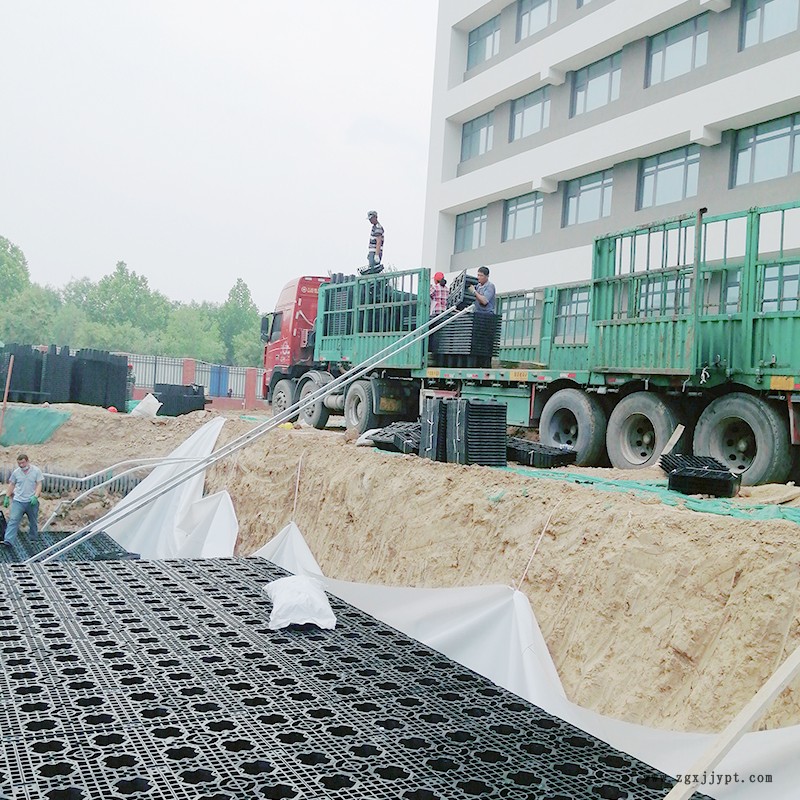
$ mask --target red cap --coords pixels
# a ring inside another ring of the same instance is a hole
[[[444,274],[440,271],[435,273],[433,278],[434,282],[438,282],[444,278]]]

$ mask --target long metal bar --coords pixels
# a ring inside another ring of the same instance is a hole
[[[244,434],[149,492],[130,505],[121,510],[113,509],[104,517],[72,534],[61,541],[28,559],[24,563],[47,563],[66,553],[100,531],[99,523],[106,526],[120,521],[222,459],[254,442],[279,425],[291,420],[294,415],[338,389],[348,385],[381,363],[385,359],[410,347],[461,316],[472,311],[472,306],[453,313],[454,307],[431,319],[332,381],[293,404],[267,422]]]

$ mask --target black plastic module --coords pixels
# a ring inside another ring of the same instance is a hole
[[[45,550],[55,543],[63,541],[71,533],[52,531],[40,532],[33,538],[28,531],[19,531],[13,540],[9,541],[7,545],[0,547],[0,563],[19,563]],[[104,532],[100,531],[65,554],[63,558],[72,561],[84,561],[138,559],[139,555],[125,550]]]
[[[469,399],[445,400],[447,407],[447,460],[454,463],[493,466],[507,466],[507,405],[493,400]]]
[[[421,419],[419,456],[433,460],[447,462],[447,446],[446,442],[447,428],[447,405],[444,399],[429,397],[425,399]]]
[[[658,463],[668,476],[668,488],[683,494],[703,494],[720,497],[735,497],[741,486],[741,475],[734,474],[722,463],[712,457],[675,454],[662,455]]]
[[[370,439],[377,448],[389,451],[407,454],[418,454],[420,446],[421,424],[417,422],[397,422],[385,427],[371,435]]]
[[[236,798],[341,798],[345,800],[662,800],[674,780],[542,710],[332,596],[338,627],[330,632],[307,625],[275,632],[266,627],[271,605],[261,588],[286,573],[263,559],[183,561],[130,561],[0,566],[0,677],[2,681],[0,798],[64,800],[232,800]]]
[[[539,442],[531,441],[518,437],[509,437],[507,445],[507,454],[508,460],[534,467],[547,469],[575,464],[577,457],[577,451],[569,447],[557,447],[545,445]]]

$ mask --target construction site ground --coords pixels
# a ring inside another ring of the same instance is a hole
[[[498,583],[517,587],[529,597],[569,699],[597,712],[653,727],[709,731],[721,729],[800,643],[800,527],[794,521],[741,519],[664,503],[659,495],[630,489],[620,491],[486,467],[445,464],[358,446],[342,427],[324,431],[299,427],[275,430],[206,471],[206,491],[229,490],[240,523],[237,555],[248,555],[269,540],[294,517],[326,575],[345,580],[403,586],[447,587]],[[47,443],[0,448],[7,468],[23,449],[45,472],[89,473],[127,459],[167,455],[217,412],[199,411],[176,418],[143,419],[87,406],[60,405],[72,415]],[[758,727],[771,728],[800,723],[800,681],[794,681],[777,700]],[[99,495],[60,515],[51,528],[71,531],[101,516],[119,497]],[[745,490],[736,503],[800,504],[794,486],[764,486]],[[227,412],[218,448],[266,419]],[[663,472],[582,469],[582,475],[651,483],[664,480]],[[39,521],[44,522],[64,497],[45,496]]]

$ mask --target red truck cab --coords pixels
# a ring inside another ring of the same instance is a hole
[[[273,313],[265,315],[262,319],[261,336],[264,346],[263,364],[265,369],[262,390],[264,399],[271,399],[272,390],[280,380],[296,378],[312,365],[314,353],[314,332],[318,306],[319,286],[329,281],[328,277],[305,276],[291,280],[282,290]]]

